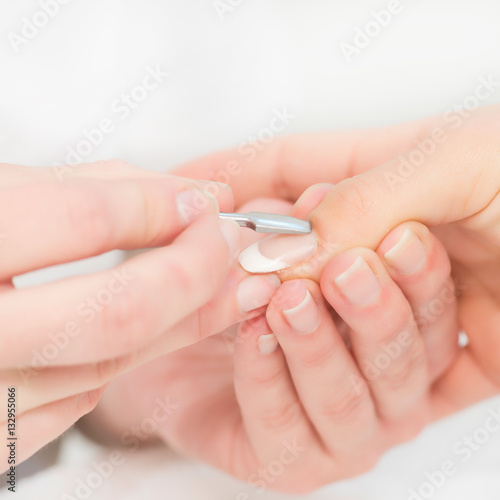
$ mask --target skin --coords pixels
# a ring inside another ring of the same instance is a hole
[[[242,324],[236,332],[228,331],[146,365],[112,383],[96,410],[83,421],[84,430],[100,439],[114,437],[126,445],[131,432],[144,446],[160,438],[183,454],[202,460],[256,486],[297,494],[311,491],[323,485],[360,474],[370,469],[389,447],[413,438],[428,423],[450,410],[448,401],[433,385],[456,359],[458,326],[449,259],[442,244],[420,223],[405,223],[387,236],[381,250],[409,227],[419,236],[426,249],[426,265],[413,275],[402,275],[384,261],[383,254],[362,248],[352,249],[331,262],[324,272],[324,287],[308,279],[291,280],[284,283],[272,299],[266,313]],[[377,302],[366,307],[357,307],[348,303],[333,283],[338,267],[345,267],[344,259],[352,259],[358,255],[364,256],[382,283],[382,293]],[[287,321],[283,311],[292,308],[302,301],[308,289],[320,311],[321,320],[317,330],[307,335],[297,333]],[[158,421],[154,434],[140,436],[141,424],[154,415],[158,399],[171,401],[175,406],[167,420]],[[452,299],[445,302],[443,312],[423,322],[415,320],[444,289],[451,290]],[[241,210],[263,210],[286,213],[291,206],[276,199],[248,203]],[[258,351],[259,337],[273,332],[281,345],[269,356]],[[388,346],[396,347],[394,358],[379,370],[379,358]],[[277,478],[267,470],[281,458],[287,463]],[[243,234],[245,247],[255,241],[258,236],[249,231]],[[292,458],[283,443],[297,444],[297,456]],[[308,195],[312,201],[320,192],[312,189]]]
[[[426,348],[428,366],[444,365],[425,396],[428,411],[418,412],[413,433],[427,422],[451,414],[500,392],[500,363],[497,332],[500,290],[498,214],[499,170],[496,160],[499,146],[498,107],[483,109],[453,129],[436,118],[385,129],[290,137],[277,140],[248,165],[234,150],[216,153],[180,168],[176,173],[195,178],[215,179],[231,184],[238,204],[260,196],[283,198],[296,204],[289,212],[313,220],[320,242],[334,242],[327,259],[317,259],[316,273],[304,279],[305,272],[301,265],[279,274],[283,281],[293,282],[301,277],[319,305],[325,297],[335,302],[328,288],[332,267],[349,252],[357,251],[382,253],[386,237],[411,220],[431,226],[449,256],[453,282],[457,284],[458,326],[468,331],[469,345],[450,356],[450,349]],[[280,386],[267,401],[255,401],[264,382],[284,383],[277,375],[262,375],[262,366],[256,363],[256,338],[247,335],[253,342],[247,342],[247,390],[239,397],[237,392],[242,386],[238,360],[245,359],[243,348],[236,349],[234,361],[229,360],[223,340],[217,336],[189,349],[171,355],[160,364],[145,367],[109,393],[113,410],[147,387],[141,407],[151,409],[151,397],[166,392],[183,403],[157,433],[171,445],[184,453],[207,461],[245,480],[255,481],[255,475],[279,449],[268,450],[265,445],[278,427],[288,428],[300,421],[302,430],[308,426],[289,403],[273,409],[276,393],[291,394]],[[352,453],[362,454],[358,470],[349,470],[352,456],[332,472],[331,456],[316,456],[311,472],[300,459],[301,467],[289,467],[284,478],[266,482],[265,487],[279,490],[308,491],[333,480],[351,476],[371,466],[385,447],[410,437],[412,433],[396,437],[382,433],[384,443],[363,441],[363,448],[353,447]],[[408,155],[415,146],[436,133],[436,129],[444,129],[446,137],[411,175],[391,186],[386,173],[397,174],[402,155]],[[128,429],[131,422],[140,423],[150,412],[141,411],[126,418],[118,418],[103,405],[99,416],[108,436]],[[453,326],[438,323],[429,326],[434,339],[453,339]],[[284,324],[268,314],[267,320],[282,343],[287,333],[279,327]],[[268,425],[268,434],[252,439],[257,433],[251,429],[254,419]],[[270,329],[262,322],[256,334],[269,333]],[[411,283],[397,285],[410,296]],[[284,346],[274,356],[288,359]],[[252,408],[267,414],[267,419],[251,413]],[[346,330],[337,318],[337,332],[342,333]],[[316,449],[312,440],[306,456]],[[342,319],[348,319],[348,313],[337,311]],[[315,283],[319,281],[322,293],[318,295]],[[338,415],[340,411],[329,409],[328,415]],[[402,429],[392,421],[396,434]],[[442,358],[452,357],[449,367]],[[429,338],[428,332],[420,333],[423,339]]]
[[[93,409],[107,384],[117,376],[163,354],[198,341],[252,315],[241,313],[235,299],[236,286],[246,273],[234,271],[233,259],[240,245],[240,229],[233,223],[224,223],[229,240],[224,237],[219,223],[217,202],[203,194],[205,189],[215,193],[221,209],[233,210],[231,189],[147,171],[116,160],[72,168],[59,180],[51,168],[32,168],[13,165],[0,165],[1,212],[0,307],[2,346],[0,357],[0,385],[3,394],[10,387],[17,387],[16,424],[22,430],[22,444],[17,451],[18,464],[62,433],[83,415]],[[110,270],[18,290],[11,283],[14,276],[46,267],[100,254],[112,249],[153,248]],[[187,227],[176,208],[176,194],[193,188],[201,201],[191,212],[193,220]],[[0,422],[0,431],[7,435],[7,417],[5,413]],[[0,463],[7,467],[7,447],[0,452]],[[79,314],[82,302],[88,313]]]
[[[382,130],[313,135],[281,139],[264,151],[253,163],[246,165],[235,151],[218,153],[180,168],[180,175],[229,181],[239,204],[259,196],[279,197],[296,203],[290,213],[311,219],[328,257],[315,258],[314,274],[305,274],[312,267],[300,265],[279,274],[284,282],[264,317],[241,327],[235,343],[234,358],[226,352],[225,339],[217,336],[145,367],[115,385],[109,394],[112,405],[101,407],[105,431],[118,434],[152,414],[154,397],[166,393],[180,403],[167,422],[159,422],[157,434],[181,452],[205,460],[255,485],[282,450],[284,440],[296,439],[306,447],[279,477],[266,478],[259,486],[298,493],[363,472],[371,467],[386,448],[412,437],[428,422],[460,410],[500,391],[497,339],[499,285],[498,194],[500,187],[497,161],[499,144],[498,109],[489,107],[453,128],[433,119]],[[339,271],[361,254],[384,286],[380,302],[361,311],[346,302],[334,285]],[[396,276],[383,257],[389,242],[409,224],[427,248],[427,267],[420,276]],[[411,348],[389,365],[390,371],[372,381],[362,367],[387,341],[394,340],[394,324],[413,328]],[[320,327],[309,337],[299,337],[288,327],[282,310],[298,303],[305,286],[323,314]],[[387,174],[399,174],[400,155],[409,155],[416,144],[434,136],[436,128],[443,128],[445,137],[419,167],[394,185]],[[444,305],[444,313],[414,329],[421,308],[437,298],[443,286],[450,287],[450,268],[458,289],[459,301]],[[273,331],[281,347],[266,357],[257,350],[259,337]],[[116,418],[116,408],[126,404],[131,394],[141,394],[140,411]],[[468,347],[456,350],[457,328],[465,328],[470,340]],[[361,381],[361,390],[345,389],[346,373]],[[314,187],[302,194],[312,183],[333,183]],[[234,161],[243,168],[234,174]],[[328,305],[336,311],[331,317]]]
[[[418,221],[430,227],[443,243],[451,259],[453,277],[460,286],[459,309],[460,326],[466,331],[469,338],[469,346],[461,351],[451,370],[439,382],[450,403],[450,411],[468,406],[498,393],[500,389],[500,367],[498,327],[500,312],[500,234],[498,221],[500,216],[500,166],[498,162],[500,148],[499,105],[480,109],[466,118],[449,124],[441,116],[382,129],[314,134],[281,138],[250,163],[246,165],[236,151],[219,152],[186,165],[178,170],[178,174],[208,179],[223,178],[231,161],[241,164],[241,172],[229,178],[237,203],[259,196],[278,196],[296,203],[290,213],[309,218],[313,223],[321,243],[325,243],[327,257],[313,258],[315,273],[310,275],[307,267],[297,266],[279,273],[282,280],[307,277],[319,282],[321,273],[329,261],[348,249],[359,246],[375,250],[389,231],[406,221]],[[401,169],[402,158],[411,158],[412,152],[430,141],[435,145],[434,153],[424,156],[421,164],[406,171]],[[336,185],[312,200],[300,195],[312,184],[325,182]]]

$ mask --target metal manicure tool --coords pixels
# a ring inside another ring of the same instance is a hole
[[[264,233],[291,234],[300,235],[311,233],[312,229],[312,224],[308,221],[303,220],[289,216],[276,214],[254,212],[242,213],[244,214],[232,213],[220,213],[220,219],[230,219],[236,221],[240,226],[249,228],[257,232]]]

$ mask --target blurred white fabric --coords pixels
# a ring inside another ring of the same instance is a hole
[[[496,0],[401,0],[401,11],[348,63],[341,49],[370,24],[392,2],[359,0],[220,0],[73,0],[54,7],[55,0],[4,2],[0,19],[2,74],[0,80],[0,161],[38,166],[63,164],[71,151],[79,151],[85,161],[118,157],[151,169],[163,170],[208,152],[238,145],[267,125],[275,109],[286,108],[294,117],[284,133],[385,125],[445,112],[472,96],[480,78],[500,80],[500,3]],[[421,438],[388,454],[376,470],[364,477],[327,488],[306,498],[346,500],[410,500],[410,489],[417,490],[446,459],[454,459],[459,465],[457,473],[426,499],[459,500],[477,496],[483,500],[500,499],[500,437],[494,436],[465,464],[453,452],[454,444],[480,426],[490,408],[500,407],[500,400],[490,401],[428,429]],[[285,495],[260,494],[210,468],[175,457],[166,449],[145,449],[135,453],[92,493],[92,498],[206,500],[282,499]],[[55,499],[74,490],[75,481],[88,475],[90,462],[109,455],[109,450],[89,442],[75,430],[63,436],[57,465],[19,481],[16,499]],[[15,281],[19,287],[113,265],[122,257],[118,251],[102,257],[26,275]],[[135,89],[135,101],[125,104],[121,93],[130,93],[150,72],[157,72],[156,88],[145,93]],[[105,119],[107,134],[92,133]],[[500,91],[480,103],[500,102]],[[88,150],[84,147],[87,135],[97,143]],[[38,466],[36,455],[27,468]],[[10,493],[1,489],[1,500]]]

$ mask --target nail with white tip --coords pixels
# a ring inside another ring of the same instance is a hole
[[[254,273],[268,273],[275,272],[296,265],[309,259],[317,252],[318,244],[316,233],[314,231],[305,235],[273,235],[263,239],[248,248],[240,254],[239,260],[241,265],[247,272]]]
[[[306,335],[315,332],[320,325],[321,317],[320,311],[309,290],[306,290],[306,294],[304,299],[299,304],[293,308],[283,311],[284,317],[292,328],[298,333]]]

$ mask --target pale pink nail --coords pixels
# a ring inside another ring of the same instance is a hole
[[[387,252],[384,256],[388,263],[400,273],[406,275],[411,275],[416,273],[423,268],[427,258],[426,248],[417,236],[411,230],[406,229],[400,240],[392,249]]]
[[[350,268],[336,278],[335,282],[339,289],[346,299],[356,306],[363,307],[374,303],[380,294],[381,288],[377,278],[371,268],[360,255]]]
[[[181,191],[177,195],[176,199],[178,212],[181,223],[185,226],[189,225],[194,220],[199,217],[202,213],[206,213],[209,207],[213,208],[214,213],[218,212],[219,210],[217,199],[209,193],[208,193],[195,188]]]
[[[272,354],[276,350],[278,346],[278,341],[275,335],[271,333],[272,334],[262,335],[258,338],[257,344],[258,342],[258,348],[261,354],[266,355]]]
[[[300,263],[310,258],[316,253],[318,244],[316,234],[314,231],[306,235],[273,235],[262,240],[251,246],[241,253],[239,258],[241,266],[247,271],[253,273],[271,273]]]
[[[301,334],[310,334],[318,329],[321,319],[320,311],[316,303],[307,289],[306,295],[302,302],[295,307],[291,309],[283,311],[284,316],[291,327],[297,332]]]
[[[240,310],[243,314],[269,304],[273,296],[280,286],[281,282],[279,278],[273,274],[266,275],[252,276],[245,279],[239,284],[237,291],[237,299]]]

